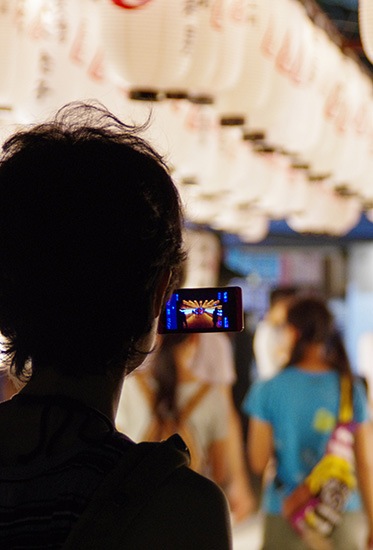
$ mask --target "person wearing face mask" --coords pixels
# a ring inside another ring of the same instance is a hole
[[[259,322],[255,331],[253,342],[253,349],[255,360],[257,375],[259,379],[266,379],[270,378],[276,374],[284,364],[286,357],[283,351],[283,347],[281,339],[281,328],[286,318],[286,312],[289,301],[297,292],[296,287],[279,287],[274,289],[270,293],[270,307],[263,320]]]

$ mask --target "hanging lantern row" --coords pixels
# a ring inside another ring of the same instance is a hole
[[[268,230],[269,220],[285,218],[298,231],[337,234],[347,232],[358,221],[362,204],[373,200],[373,115],[372,82],[353,59],[345,55],[325,31],[311,21],[304,6],[295,0],[56,0],[3,0],[0,16],[0,110],[1,140],[16,125],[43,119],[69,100],[96,98],[126,122],[141,123],[153,118],[147,136],[167,157],[186,203],[188,219],[224,230],[235,232],[248,240],[261,240]],[[348,191],[342,196],[335,190],[342,187]],[[319,178],[318,185],[310,174]]]

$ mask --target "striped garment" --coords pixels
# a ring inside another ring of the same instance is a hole
[[[133,443],[116,430],[99,443],[91,444],[81,442],[63,454],[49,458],[40,456],[23,466],[0,468],[0,550],[41,550],[61,548],[72,527],[84,510],[94,491],[103,478],[115,465],[123,454]]]

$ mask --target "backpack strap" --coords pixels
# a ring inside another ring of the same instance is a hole
[[[136,380],[138,383],[141,389],[145,395],[151,407],[152,406],[153,408],[154,402],[154,392],[149,383],[149,381],[147,375],[141,372],[135,374]]]
[[[350,423],[353,419],[353,409],[352,388],[352,384],[349,376],[345,375],[341,375],[340,380],[340,395],[339,418],[340,423]]]
[[[124,454],[117,465],[104,479],[94,494],[87,507],[73,528],[63,546],[63,550],[101,550],[105,548],[118,548],[109,544],[113,540],[118,543],[125,543],[126,532],[134,519],[149,502],[154,494],[178,468],[189,465],[190,460],[189,453],[182,439],[177,434],[161,443],[153,443],[145,442],[136,444]]]
[[[211,386],[207,383],[203,383],[187,402],[179,413],[179,424],[185,422],[192,412],[197,406],[209,390]],[[146,375],[142,373],[137,373],[136,378],[143,392],[148,400],[150,405],[153,406],[154,404],[154,392],[149,383],[148,379]]]
[[[201,401],[206,394],[210,389],[210,385],[207,383],[203,383],[197,391],[188,401],[180,412],[180,423],[185,422],[192,412],[197,406]]]

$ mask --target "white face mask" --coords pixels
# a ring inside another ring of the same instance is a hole
[[[285,325],[275,325],[265,319],[258,326],[254,338],[254,352],[256,361],[258,376],[260,378],[269,378],[276,374],[286,362],[289,356],[290,350],[290,339]]]
[[[298,337],[297,331],[293,325],[285,324],[278,328],[278,352],[280,357],[282,361],[282,365],[287,364],[290,359],[292,353]]]

